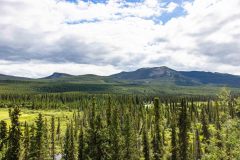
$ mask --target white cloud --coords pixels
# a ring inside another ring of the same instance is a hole
[[[19,62],[15,63],[7,61],[0,61],[1,74],[12,75],[12,73],[17,76],[23,76],[31,78],[40,78],[48,76],[53,73],[55,72],[66,73],[74,75],[90,74],[94,74],[101,75],[105,76],[120,72],[121,70],[111,65],[98,66],[96,65],[86,64],[66,63],[52,63],[40,61],[29,61],[26,63]]]
[[[240,74],[239,54],[240,50],[240,4],[239,0],[196,0],[193,2],[186,2],[181,5],[184,8],[187,15],[173,18],[165,24],[155,23],[156,18],[161,21],[160,17],[164,14],[173,12],[179,5],[172,2],[164,7],[159,0],[146,0],[143,2],[132,3],[118,0],[109,0],[108,3],[87,3],[79,0],[77,4],[64,1],[46,0],[37,1],[29,0],[0,0],[0,67],[1,73],[16,75],[37,77],[46,75],[56,71],[63,71],[68,73],[77,74],[92,73],[105,75],[116,72],[120,70],[131,70],[141,67],[166,65],[179,70],[203,70],[225,72]],[[82,66],[91,68],[86,70],[78,69]]]
[[[167,12],[173,12],[179,5],[173,2],[171,2],[167,5],[166,9],[167,7]]]

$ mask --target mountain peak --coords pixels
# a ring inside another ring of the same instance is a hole
[[[122,72],[118,74],[113,75],[114,78],[125,79],[133,80],[138,79],[156,79],[164,77],[174,77],[179,74],[178,73],[178,72],[165,66],[160,66],[162,67],[157,67],[149,68],[151,67],[145,68],[141,68],[135,71],[127,72]]]
[[[44,78],[47,79],[54,79],[66,77],[72,77],[73,75],[68,74],[64,73],[54,72],[53,74],[47,77]]]
[[[174,70],[166,66],[161,66],[159,67],[148,67],[137,69],[140,70],[145,70],[149,69],[154,70],[161,70],[159,69],[164,70]]]

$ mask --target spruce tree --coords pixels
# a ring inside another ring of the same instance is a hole
[[[182,98],[181,107],[181,112],[179,116],[179,148],[180,148],[179,152],[180,160],[187,160],[188,158],[188,135],[189,123],[187,113],[187,104],[185,100],[183,99]]]
[[[58,119],[56,120],[58,120],[56,133],[57,137],[58,142],[60,139],[61,132],[61,128],[60,117],[58,117]]]
[[[195,141],[196,145],[195,143],[196,148],[195,155],[196,160],[200,160],[202,155],[201,148],[201,144],[199,136],[199,132],[198,129],[196,129],[195,134],[195,139],[196,143]]]
[[[49,138],[49,133],[48,122],[46,118],[44,123],[43,130],[43,135],[42,142],[43,140],[42,144],[43,142],[42,155],[43,159],[50,159],[51,157],[51,149],[49,145],[50,144],[49,142],[50,136]]]
[[[84,145],[85,147],[84,142],[84,137],[83,128],[81,124],[79,136],[78,140],[79,138],[78,147],[78,160],[84,160],[85,158],[85,156]]]
[[[160,111],[159,102],[159,98],[155,98],[154,101],[154,107],[155,121],[154,123],[155,127],[155,131],[153,139],[153,150],[154,158],[155,160],[159,160],[161,159],[163,155],[162,154],[162,145],[161,141],[160,126]]]
[[[171,160],[177,160],[178,156],[178,145],[177,140],[176,125],[176,121],[175,116],[177,115],[173,114],[171,125],[171,154],[172,152],[171,156]]]
[[[93,159],[100,160],[104,160],[109,158],[108,155],[108,150],[107,135],[107,131],[106,129],[103,125],[103,123],[100,115],[97,115],[96,120],[96,129],[94,137],[95,137],[96,141],[95,148],[96,146],[96,152],[93,157]]]
[[[39,160],[43,159],[44,158],[43,155],[43,138],[44,124],[43,120],[42,115],[40,112],[36,121],[35,120],[36,126],[36,134],[35,138],[36,142],[35,148],[36,152],[36,158]]]
[[[74,149],[75,145],[74,147],[74,141],[73,128],[72,123],[71,123],[67,125],[66,131],[64,139],[64,148],[63,159],[66,160],[75,160]]]
[[[143,127],[143,139],[142,137],[143,143],[143,147],[144,159],[146,160],[150,160],[150,152],[149,139],[147,130],[146,126],[146,122],[144,122]]]
[[[30,142],[29,127],[28,125],[25,121],[24,128],[24,132],[23,145],[24,151],[23,156],[23,160],[28,160],[29,158],[29,156],[30,152],[29,154],[30,150]]]
[[[137,159],[139,159],[136,151],[136,137],[133,131],[133,129],[129,113],[126,113],[125,121],[124,132],[123,130],[124,140],[124,159],[132,160]]]
[[[207,116],[206,116],[204,108],[203,107],[201,114],[202,129],[202,133],[204,137],[203,141],[204,139],[204,143],[205,142],[209,143],[210,135],[210,133],[208,127]]]
[[[20,109],[16,107],[12,110],[14,111],[10,110],[9,109],[9,114],[11,121],[11,126],[9,131],[8,144],[8,149],[6,153],[5,159],[10,160],[18,160],[20,155],[20,144],[21,132],[19,119],[20,113]]]
[[[110,135],[111,146],[112,150],[111,148],[111,159],[117,160],[122,159],[122,153],[121,136],[120,134],[121,132],[119,124],[119,116],[117,107],[114,107],[114,114],[112,116],[110,133],[109,137]]]
[[[29,133],[30,137],[30,142],[29,153],[29,157],[28,155],[29,159],[30,160],[37,160],[37,157],[36,152],[37,154],[36,149],[36,144],[35,131],[35,127],[36,126],[32,125],[31,124]]]
[[[96,142],[97,144],[96,137],[96,124],[95,126],[96,121],[95,104],[96,106],[95,102],[95,98],[94,97],[91,109],[89,113],[89,128],[87,130],[87,138],[86,142],[87,144],[86,153],[89,157],[93,158],[96,157]]]
[[[109,96],[108,100],[108,104],[106,112],[107,124],[107,126],[110,126],[111,124],[112,108],[112,106],[111,97]]]
[[[55,119],[53,115],[51,118],[51,132],[50,130],[51,134],[51,159],[55,160],[53,159],[55,159]]]
[[[0,152],[1,152],[3,148],[6,143],[6,142],[7,138],[6,140],[7,136],[7,126],[6,122],[2,120],[0,123]]]

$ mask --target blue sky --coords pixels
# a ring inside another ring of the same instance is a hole
[[[10,1],[0,1],[0,74],[4,74],[31,77],[43,77],[51,74],[54,72],[63,72],[76,75],[87,74],[91,74],[108,75],[123,71],[129,71],[144,67],[166,66],[178,70],[202,70],[206,71],[230,73],[240,75],[240,21],[239,17],[240,13],[240,4],[239,0],[170,0],[93,0],[89,1],[73,0],[43,0],[39,1],[21,0],[12,0]]]
[[[182,6],[185,2],[192,2],[195,0],[161,0],[161,3],[158,4],[163,6],[163,8],[168,6],[167,5],[172,2],[178,4],[179,6],[175,8],[172,12],[164,12],[160,15],[159,16],[155,16],[151,17],[154,21],[156,23],[162,23],[164,24],[170,20],[170,19],[179,17],[184,16],[187,14],[187,13]],[[109,1],[107,0],[83,0],[84,2],[101,3],[105,3],[105,4]],[[142,3],[145,1],[143,0],[127,0],[124,2],[137,3]],[[65,0],[71,3],[73,3],[77,4],[79,0]],[[80,23],[88,23],[93,21],[84,20],[78,21]],[[68,24],[77,24],[77,22],[71,22]]]

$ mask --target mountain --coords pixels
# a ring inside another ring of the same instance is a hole
[[[164,86],[168,85],[183,86],[199,86],[206,85],[219,86],[240,87],[240,76],[228,74],[199,71],[177,71],[172,69],[165,66],[160,67],[146,68],[141,68],[134,71],[117,73],[109,76],[103,76],[93,75],[89,74],[76,76],[65,73],[60,73],[56,72],[51,75],[44,78],[36,79],[32,79],[21,77],[12,76],[6,75],[0,75],[0,80],[3,81],[9,80],[20,81],[25,81],[38,82],[42,82],[47,83],[48,81],[55,82],[64,83],[85,84],[118,85],[135,85],[139,86],[144,85],[152,86],[159,85]]]
[[[178,72],[167,67],[163,66],[163,67],[146,68],[142,68],[135,71],[129,72],[123,72],[116,74],[110,76],[117,79],[133,80],[150,79],[154,79],[163,78],[165,77],[172,78],[181,76]]]
[[[0,74],[0,80],[4,81],[9,80],[21,81],[26,80],[30,80],[30,78],[21,77],[13,76],[8,75]]]
[[[240,76],[228,74],[197,71],[177,71],[167,67],[163,66],[164,67],[142,68],[129,72],[123,72],[108,76],[101,76],[89,74],[85,75],[72,75],[65,73],[60,73],[56,72],[51,75],[44,78],[34,79],[5,75],[0,75],[0,93],[17,92],[30,93],[51,93],[74,92],[97,93],[105,93],[128,94],[148,94],[152,95],[161,94],[167,94],[206,95],[216,95],[221,87],[224,86],[230,87],[234,93],[240,93]]]
[[[44,79],[54,79],[65,78],[74,77],[74,76],[69,74],[63,73],[54,72],[53,74],[47,77],[43,78]]]
[[[199,82],[195,80],[190,78],[183,75],[179,72],[175,70],[169,68],[165,66],[161,66],[163,67],[146,68],[142,68],[135,71],[129,72],[123,72],[109,76],[115,79],[125,80],[138,81],[150,83],[155,83],[153,84],[160,83],[168,82],[166,83],[172,82],[179,85],[198,85],[199,83]]]
[[[135,71],[129,72],[123,72],[109,76],[116,79],[125,80],[138,81],[142,81],[153,82],[163,82],[161,81],[173,82],[177,85],[184,85],[182,86],[191,85],[202,85],[207,84],[218,85],[222,85],[234,87],[240,87],[240,76],[228,74],[207,72],[201,71],[177,71],[169,68],[165,66],[161,67],[147,68],[142,68]]]
[[[240,76],[233,75],[229,74],[217,73],[218,72],[212,73],[212,72],[194,71],[187,72],[185,71],[180,71],[179,73],[186,77],[188,77],[192,79],[196,80],[203,84],[207,84],[224,85],[236,87],[234,86],[240,86]]]

